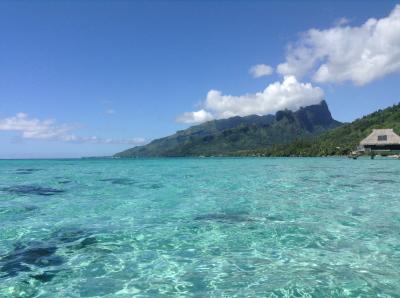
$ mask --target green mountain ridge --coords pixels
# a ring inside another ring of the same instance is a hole
[[[288,110],[280,111],[273,115],[267,115],[263,116],[253,115],[242,117],[238,116],[226,119],[214,120],[179,131],[172,135],[155,140],[146,145],[132,148],[116,154],[114,157],[118,157],[127,158],[132,157],[199,156],[247,154],[245,152],[265,150],[281,144],[288,144],[299,138],[307,138],[316,136],[328,130],[332,129],[341,125],[341,123],[333,119],[325,100],[318,104],[301,108],[295,112]]]
[[[269,148],[264,148],[260,150],[246,150],[234,153],[237,156],[323,156],[346,155],[356,149],[362,139],[366,137],[371,133],[373,129],[386,128],[393,128],[396,133],[400,135],[400,103],[382,110],[379,110],[356,120],[331,130],[329,130],[315,137],[302,138],[298,138],[289,144],[281,145],[276,145]]]

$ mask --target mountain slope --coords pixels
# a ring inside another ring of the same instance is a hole
[[[325,101],[323,101],[319,104],[302,108],[295,112],[286,110],[277,112],[276,115],[236,117],[226,119],[210,121],[178,132],[170,136],[152,141],[148,145],[132,148],[116,154],[115,157],[138,157],[171,156],[228,155],[235,152],[245,150],[255,150],[269,148],[274,145],[288,143],[299,137],[313,136],[332,128],[336,127],[341,124],[334,120]]]
[[[316,156],[339,155],[345,155],[356,149],[359,142],[371,133],[373,129],[380,128],[393,128],[396,133],[400,135],[400,104],[382,110],[380,110],[349,123],[323,133],[316,137],[302,139],[298,139],[291,143],[284,146],[278,145],[260,150],[249,150],[235,153],[235,155],[254,155],[277,156]]]

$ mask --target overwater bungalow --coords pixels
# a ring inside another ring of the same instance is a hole
[[[392,155],[396,155],[400,154],[400,136],[395,133],[392,129],[374,129],[370,135],[360,142],[359,151],[365,154],[371,155],[372,157],[376,155],[387,156]]]

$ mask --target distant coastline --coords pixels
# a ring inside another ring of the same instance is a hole
[[[313,157],[340,156],[346,156],[356,149],[360,141],[370,134],[374,128],[392,128],[396,133],[400,134],[400,104],[394,105],[383,110],[379,110],[350,123],[338,124],[331,117],[328,108],[324,102],[319,108],[312,106],[299,111],[307,113],[301,113],[286,111],[278,112],[275,118],[245,118],[236,117],[228,119],[213,121],[197,126],[191,127],[174,135],[156,140],[145,146],[140,146],[115,154],[113,158],[160,157],[208,157],[212,156],[225,157]],[[307,130],[305,126],[310,125],[310,118],[314,121],[313,126]],[[295,130],[295,134],[287,133]],[[314,117],[320,117],[317,122]],[[245,149],[238,149],[241,145]],[[325,127],[322,131],[319,127]],[[323,116],[321,120],[321,111]]]

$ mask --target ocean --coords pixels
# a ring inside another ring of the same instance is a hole
[[[131,159],[0,160],[0,297],[278,297],[400,297],[400,161],[388,159],[304,158],[172,158],[168,159]]]

